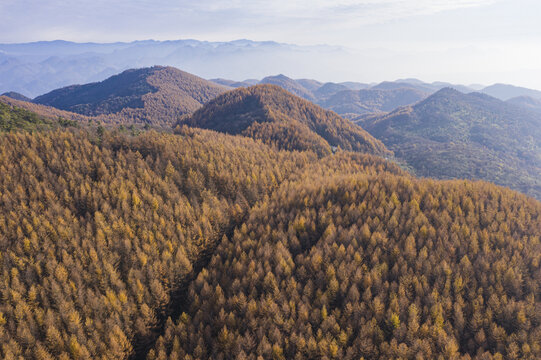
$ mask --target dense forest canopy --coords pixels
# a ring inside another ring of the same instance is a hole
[[[498,359],[539,358],[541,354],[540,270],[541,250],[541,203],[491,184],[450,181],[416,180],[392,168],[368,167],[359,172],[359,159],[336,158],[312,168],[294,181],[284,183],[269,200],[261,202],[252,210],[249,220],[235,231],[234,236],[220,244],[207,269],[203,270],[189,288],[190,305],[176,323],[170,322],[148,359],[314,359],[467,358]],[[355,164],[336,171],[344,162]]]
[[[204,253],[211,250],[227,231],[242,220],[250,207],[274,188],[292,171],[316,158],[311,154],[277,152],[250,139],[202,131],[188,131],[181,136],[150,132],[134,138],[119,133],[106,131],[101,136],[81,130],[73,132],[59,131],[33,134],[17,133],[0,136],[0,253],[0,344],[0,357],[4,359],[27,358],[125,358],[152,340],[157,321],[171,304],[171,294],[180,286]]]

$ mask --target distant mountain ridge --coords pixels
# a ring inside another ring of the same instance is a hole
[[[128,42],[100,43],[78,43],[61,40],[14,44],[0,44],[0,93],[14,91],[31,98],[71,84],[82,84],[101,81],[126,69],[149,67],[158,64],[175,67],[204,78],[244,79],[249,78],[261,79],[270,74],[294,74],[300,84],[310,91],[316,90],[308,82],[318,82],[310,79],[333,63],[335,76],[347,80],[349,66],[356,61],[354,55],[339,47],[323,45],[319,46],[301,46],[270,41],[252,41],[243,39],[225,42],[212,42],[189,39],[163,41],[143,40]],[[483,90],[484,86],[476,85],[467,86],[436,82],[430,84],[416,79],[400,79],[392,82],[425,87],[422,91],[426,91],[428,86],[433,93],[444,87],[450,86],[462,92]],[[539,91],[521,88],[519,92],[499,94],[494,92],[492,86],[487,88],[486,93],[504,100],[519,96],[528,96],[539,98]],[[369,87],[365,84],[348,81],[339,83],[357,91]],[[362,76],[358,71],[352,77]],[[507,85],[502,85],[507,87],[518,88]]]
[[[272,84],[277,85],[294,94],[346,117],[354,117],[361,114],[394,110],[397,106],[403,106],[412,104],[427,97],[432,92],[428,90],[424,91],[418,89],[423,86],[414,87],[407,84],[388,85],[390,89],[379,89],[377,85],[373,86],[356,82],[335,83],[331,82],[323,83],[316,80],[306,79],[296,80],[280,74],[275,76],[269,76],[256,83],[261,84]],[[215,79],[216,83],[232,86],[236,88],[253,86],[253,80],[236,82],[231,80]]]
[[[259,84],[271,84],[279,86],[285,90],[303,98],[310,101],[314,101],[316,99],[313,93],[300,84],[296,81],[282,74],[278,74],[280,75],[266,77],[259,82]]]
[[[388,114],[369,116],[359,119],[358,123],[370,133],[381,141],[400,158],[405,160],[415,171],[418,175],[439,178],[457,178],[480,179],[510,187],[541,199],[541,116],[525,108],[510,104],[481,93],[464,94],[446,87],[414,106],[401,108]]]
[[[228,78],[253,77],[261,78],[269,74],[284,72],[297,67],[300,62],[314,73],[324,64],[343,52],[342,48],[330,46],[301,46],[268,41],[237,40],[226,42],[212,42],[187,39],[183,40],[157,41],[151,40],[109,43],[77,43],[65,41],[48,41],[18,44],[0,44],[0,93],[15,91],[32,98],[58,88],[74,84],[82,84],[100,81],[128,69],[150,67],[158,64],[175,67],[205,78],[213,78],[224,77]]]
[[[464,93],[469,93],[475,91],[471,88],[463,85],[457,85],[444,82],[427,83],[416,79],[401,79],[394,81],[386,81],[376,84],[366,84],[355,82],[344,82],[338,83],[328,82],[324,83],[313,79],[293,79],[281,74],[274,76],[268,76],[260,81],[254,80],[237,81],[221,79],[210,80],[217,83],[234,87],[234,88],[251,86],[255,83],[262,84],[268,83],[280,86],[286,90],[315,103],[327,109],[332,110],[345,117],[354,118],[364,114],[391,111],[401,106],[412,105],[445,87],[449,87]]]
[[[531,97],[535,99],[541,99],[541,91],[505,84],[495,84],[484,88],[479,92],[481,92],[499,99],[505,101],[515,97],[526,96]]]

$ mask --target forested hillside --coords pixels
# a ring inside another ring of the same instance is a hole
[[[21,109],[33,114],[35,114],[30,116],[36,116],[47,119],[52,120],[62,119],[75,122],[80,124],[83,123],[88,123],[92,118],[79,114],[71,112],[60,110],[56,108],[48,106],[36,104],[28,101],[18,100],[5,96],[0,96],[0,106],[5,105],[13,109]]]
[[[389,154],[381,142],[375,139],[361,128],[342,118],[330,111],[325,110],[274,85],[259,85],[249,88],[240,88],[226,93],[213,100],[189,117],[180,121],[179,125],[185,124],[190,126],[214,130],[231,134],[239,134],[251,137],[287,150],[313,150],[322,156],[331,153],[331,147],[339,147],[345,150],[351,150],[383,155]]]
[[[277,152],[251,139],[189,129],[180,136],[150,132],[134,138],[107,130],[102,136],[86,131],[7,134],[0,136],[0,296],[0,359],[94,359],[98,358],[123,359],[144,349],[159,329],[161,319],[170,313],[175,293],[190,277],[195,264],[207,255],[232,227],[241,222],[252,205],[275,188],[289,173],[315,159],[314,154]]]
[[[76,127],[80,124],[75,121],[58,116],[45,116],[28,110],[21,107],[11,105],[9,101],[4,103],[3,99],[7,97],[2,96],[0,99],[0,132],[19,130],[33,131],[51,129],[59,127],[67,127],[72,126]],[[14,99],[13,102],[18,103]]]
[[[387,114],[364,117],[357,122],[413,168],[418,175],[445,179],[454,178],[481,179],[518,190],[541,199],[541,116],[536,112],[478,93],[464,94],[448,88],[440,91],[412,107],[402,108]]]
[[[120,74],[111,77],[101,82],[79,85],[68,86],[37,97],[34,102],[55,107],[59,109],[77,113],[88,116],[100,116],[101,121],[116,123],[143,123],[162,126],[169,126],[177,121],[183,115],[191,113],[198,109],[201,105],[229,89],[172,67],[155,66],[148,68],[127,70]]]
[[[189,288],[190,304],[176,323],[170,322],[148,359],[360,359],[425,358],[533,359],[541,357],[541,316],[539,299],[541,247],[541,203],[491,184],[450,181],[417,180],[376,159],[337,155],[307,169],[297,180],[284,183],[270,199],[259,203],[252,211],[249,220],[236,230],[234,236],[221,243],[207,268],[203,270]]]

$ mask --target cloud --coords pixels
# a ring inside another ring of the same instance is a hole
[[[494,3],[497,0],[331,0],[303,0],[299,1],[283,0],[234,0],[225,2],[214,0],[201,0],[197,2],[184,1],[184,6],[201,11],[214,12],[236,12],[242,16],[275,17],[298,19],[329,20],[333,19],[339,21],[354,18],[364,23],[383,22],[395,19],[418,15],[425,15],[453,9],[482,6]]]
[[[215,39],[230,36],[254,37],[283,40],[289,38],[287,34],[303,34],[301,41],[306,39],[307,32],[314,32],[315,38],[322,38],[326,31],[356,28],[366,25],[378,24],[419,15],[428,15],[448,10],[487,5],[500,0],[290,0],[112,0],[0,0],[0,42],[25,41],[30,36],[52,36],[62,38],[103,41],[105,37],[117,36],[113,40],[135,38],[155,38],[194,36]]]
[[[454,9],[482,6],[493,3],[499,0],[296,0],[197,0],[86,0],[2,0],[0,8],[5,16],[0,15],[0,19],[18,18],[22,20],[25,15],[44,11],[59,16],[68,16],[76,14],[84,18],[101,14],[108,17],[123,14],[136,16],[149,15],[161,15],[167,17],[175,16],[181,18],[188,16],[205,16],[209,14],[228,14],[231,21],[252,17],[263,19],[267,17],[274,18],[294,19],[333,20],[338,21],[355,18],[362,22],[380,22],[417,15],[424,15]]]

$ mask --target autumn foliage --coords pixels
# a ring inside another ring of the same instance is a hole
[[[170,322],[148,359],[314,359],[467,358],[498,359],[537,358],[541,356],[540,268],[541,204],[522,195],[483,182],[417,180],[377,162],[359,171],[368,159],[337,156],[310,167],[297,180],[284,183],[272,196],[255,207],[246,223],[237,229],[233,237],[221,243],[207,268],[203,270],[189,288],[190,305],[176,323]]]
[[[390,155],[383,145],[360,128],[335,115],[273,86],[267,85],[226,93],[181,122],[174,133],[103,125],[63,118],[51,109],[37,106],[40,114],[0,101],[0,359],[276,359],[541,359],[541,203],[522,194],[484,182],[417,179],[383,156]]]

